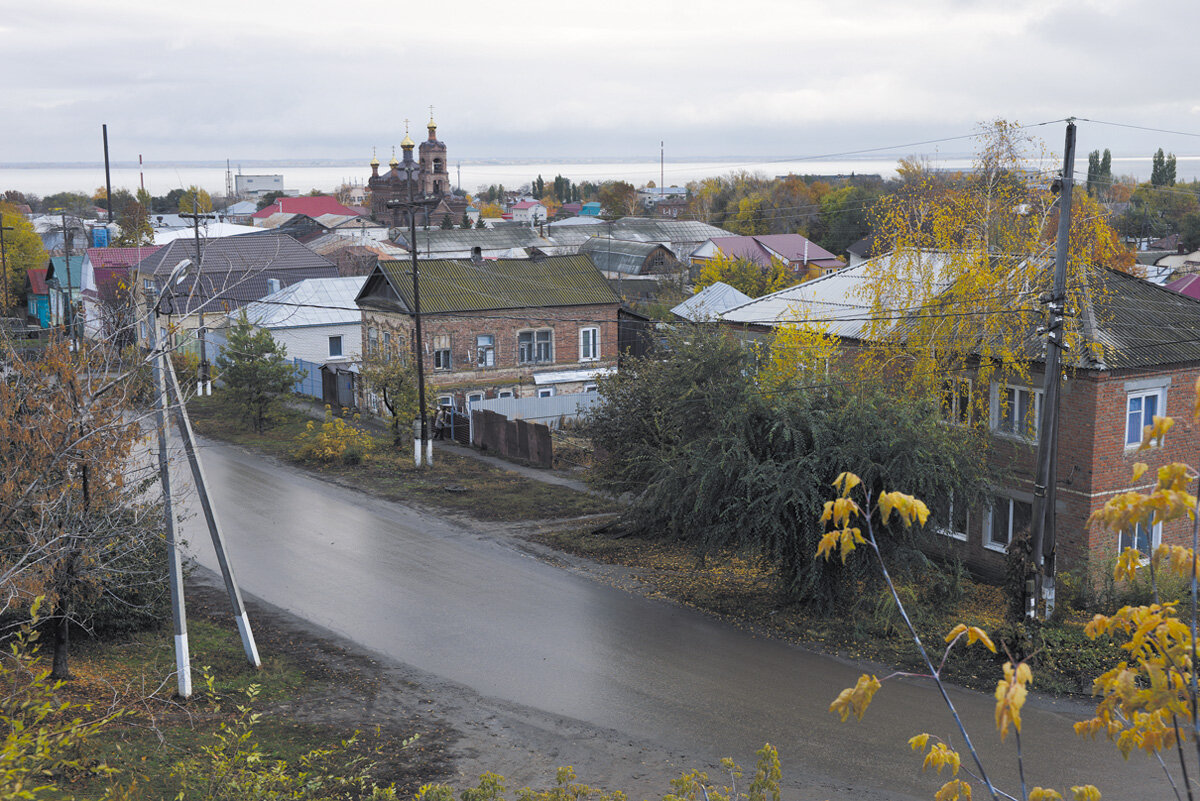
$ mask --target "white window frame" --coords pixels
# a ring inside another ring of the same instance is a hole
[[[1043,398],[1042,390],[1026,386],[993,383],[990,406],[991,428],[994,433],[1007,438],[1025,441],[1035,440],[1040,432],[1040,427]],[[1034,409],[1031,430],[1025,432],[1005,427],[1004,415],[1008,412],[1014,413],[1012,424],[1016,425],[1015,411],[1019,406],[1019,398],[1022,393],[1031,396]],[[1006,407],[1001,397],[1009,390],[1013,390],[1013,402]]]
[[[950,424],[968,426],[972,423],[973,415],[972,403],[973,397],[973,382],[970,378],[960,377],[950,377],[943,382],[942,399],[943,418]],[[966,392],[965,399],[960,391],[964,384]],[[828,360],[826,360],[826,372],[828,375]]]
[[[343,355],[343,337],[340,335],[332,335],[328,337],[328,352],[330,358],[339,357]],[[336,353],[335,350],[335,343],[336,345]]]
[[[537,391],[537,397],[541,398],[544,397],[553,397],[556,393],[555,386],[548,386],[546,387],[539,387]]]
[[[942,535],[955,540],[966,542],[968,538],[971,520],[971,511],[969,506],[962,505],[965,507],[964,527],[962,531],[957,531],[954,529],[955,521],[955,513],[956,505],[953,496],[951,495],[947,506],[948,520],[946,525],[937,527],[937,532]]]
[[[1142,564],[1146,564],[1156,548],[1161,544],[1162,536],[1162,523],[1161,521],[1149,527],[1150,539],[1148,553],[1144,552],[1141,561]],[[1128,530],[1124,530],[1117,533],[1117,540],[1118,554],[1122,553],[1126,547],[1137,547],[1133,542],[1127,542],[1128,536]],[[1142,523],[1138,523],[1136,528],[1143,529],[1148,528]]]
[[[486,368],[495,366],[495,335],[491,334],[478,334],[476,337],[476,355],[475,362],[477,367]],[[486,345],[481,341],[485,338],[491,341]]]
[[[448,395],[442,395],[437,397],[437,405],[440,407],[446,407],[453,408],[453,400],[452,396]]]
[[[579,332],[579,340],[580,344],[579,357],[579,362],[594,361],[600,360],[600,331],[599,327],[593,326],[581,328]]]
[[[498,398],[511,398],[515,397],[513,390],[500,390],[497,395]]]
[[[1123,417],[1122,432],[1125,451],[1137,450],[1141,445],[1144,426],[1152,424],[1152,415],[1166,416],[1167,390],[1170,384],[1170,377],[1125,382],[1125,409]],[[1138,412],[1141,417],[1141,426],[1137,429],[1135,441],[1130,442],[1130,418],[1134,413],[1131,408],[1135,401],[1140,401],[1141,408]],[[1145,398],[1154,397],[1156,408],[1148,421],[1145,416]]]
[[[582,389],[582,393],[594,392],[598,392],[598,385],[595,383],[585,383]]]
[[[1016,504],[1020,503],[1031,507],[1031,518],[1032,516],[1032,503],[1021,498],[1016,498],[1006,495],[995,495],[985,511],[985,525],[983,533],[983,544],[986,549],[1001,553],[1007,553],[1008,549],[1012,542],[1014,531],[1014,524]],[[1002,543],[997,542],[993,537],[993,529],[995,522],[995,504],[1004,502],[1008,504],[1006,541]]]

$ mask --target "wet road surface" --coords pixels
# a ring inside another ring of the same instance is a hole
[[[725,755],[752,766],[754,750],[769,741],[779,749],[790,798],[929,798],[944,779],[919,773],[920,760],[905,744],[909,737],[925,730],[958,744],[959,736],[936,690],[922,681],[887,681],[863,721],[843,724],[826,710],[840,689],[853,685],[862,667],[744,632],[688,609],[636,596],[541,561],[479,531],[325,483],[233,447],[205,441],[201,451],[239,580],[245,591],[377,652],[485,695],[598,727],[682,756],[686,764],[705,767]],[[1137,754],[1126,764],[1111,744],[1078,740],[1070,724],[1088,714],[1086,703],[1032,699],[1025,709],[1023,744],[1030,781],[1067,791],[1072,784],[1097,783],[1107,799],[1146,797],[1146,785],[1169,792],[1157,763]],[[952,692],[994,781],[1018,794],[1013,739],[1001,746],[992,721],[994,701],[984,693]],[[183,528],[199,563],[215,569],[216,563],[200,518],[194,515]],[[571,743],[562,743],[561,764],[571,764]],[[986,797],[976,781],[976,798]]]

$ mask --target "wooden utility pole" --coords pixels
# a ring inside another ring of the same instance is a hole
[[[1037,617],[1039,600],[1043,602],[1042,614],[1048,618],[1055,606],[1055,566],[1056,532],[1055,526],[1057,438],[1061,376],[1061,352],[1067,349],[1064,339],[1064,319],[1066,315],[1066,273],[1069,254],[1069,240],[1076,130],[1073,117],[1067,122],[1062,173],[1059,179],[1059,215],[1052,289],[1047,298],[1048,319],[1045,329],[1047,342],[1038,445],[1032,516],[1032,556],[1035,567],[1033,591],[1027,600],[1027,617]]]
[[[197,389],[197,394],[202,395],[206,394],[211,395],[210,365],[207,358],[206,339],[206,330],[204,326],[204,314],[202,310],[199,314],[199,326],[197,330],[200,346],[200,357],[198,366]],[[191,219],[193,223],[196,252],[196,269],[198,278],[202,265],[202,254],[200,234],[200,221],[216,219],[216,214],[195,212],[193,213],[182,213],[178,215],[183,218]]]
[[[6,247],[4,236],[4,231],[14,231],[14,227],[3,225],[3,213],[0,211],[0,268],[3,274],[3,291],[4,305],[0,312],[7,313],[10,305],[10,294],[7,270]]]

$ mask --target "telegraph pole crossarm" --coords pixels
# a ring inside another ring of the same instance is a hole
[[[1055,605],[1055,561],[1056,541],[1055,518],[1056,489],[1055,485],[1061,366],[1061,353],[1068,348],[1065,341],[1064,320],[1070,312],[1066,307],[1066,274],[1069,255],[1069,241],[1076,131],[1074,121],[1071,117],[1066,128],[1063,169],[1058,181],[1060,188],[1058,229],[1052,289],[1047,298],[1048,320],[1045,329],[1047,340],[1042,405],[1040,417],[1032,518],[1032,556],[1035,568],[1034,589],[1027,601],[1027,617],[1037,617],[1039,600],[1043,602],[1043,614],[1048,618]]]

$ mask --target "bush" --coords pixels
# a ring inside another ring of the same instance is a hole
[[[374,440],[368,433],[347,423],[342,416],[335,417],[330,405],[325,405],[325,420],[318,429],[313,420],[307,423],[306,430],[296,437],[293,457],[301,461],[329,464],[336,463],[350,465],[360,463],[374,447]],[[359,422],[359,415],[354,414],[353,422]]]

